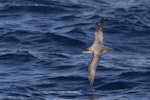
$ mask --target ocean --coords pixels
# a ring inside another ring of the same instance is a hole
[[[0,100],[150,100],[150,5],[150,0],[0,0]],[[94,83],[92,87],[89,85],[88,78],[88,66],[92,58],[92,54],[83,54],[83,51],[93,43],[96,24],[103,18],[105,19],[105,23],[103,31],[104,39],[104,45],[108,46],[114,49],[114,51],[103,54],[97,68]]]

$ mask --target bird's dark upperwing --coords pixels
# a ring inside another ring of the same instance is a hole
[[[95,74],[97,66],[99,62],[101,54],[94,54],[93,52],[93,57],[89,65],[88,72],[88,77],[91,87],[93,85],[94,81]]]
[[[103,29],[104,23],[104,19],[102,19],[98,24],[96,28],[95,35],[95,42],[100,42],[98,43],[103,44]]]

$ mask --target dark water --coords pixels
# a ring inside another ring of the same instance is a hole
[[[150,100],[150,0],[0,0],[0,100],[57,100],[61,99],[86,100]],[[104,35],[105,39],[104,44],[113,48],[114,48],[114,51],[103,55],[97,69],[94,86],[90,87],[88,82],[87,75],[88,65],[91,59],[92,55],[88,54],[82,54],[83,50],[90,46],[93,41],[95,28],[96,24],[101,18],[105,18]]]

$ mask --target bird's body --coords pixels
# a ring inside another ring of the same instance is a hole
[[[88,78],[91,86],[92,84],[93,86],[95,74],[97,66],[100,60],[101,55],[106,52],[111,51],[112,51],[112,48],[107,47],[103,45],[103,31],[104,19],[102,19],[98,24],[96,28],[96,30],[94,34],[95,34],[95,39],[93,44],[83,52],[86,53],[92,53],[93,55],[93,57],[89,65],[88,72]]]

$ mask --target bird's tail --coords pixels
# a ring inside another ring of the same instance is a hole
[[[103,53],[111,51],[113,51],[113,48],[112,48],[105,46],[103,48]]]

